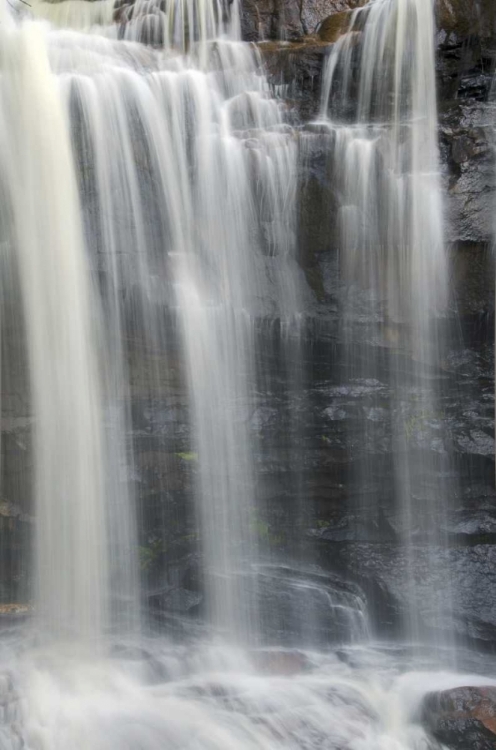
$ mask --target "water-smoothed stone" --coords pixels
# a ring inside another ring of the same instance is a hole
[[[352,9],[364,4],[364,0],[241,0],[241,22],[243,38],[248,41],[277,40],[293,41],[315,32],[322,21],[331,15]]]
[[[334,643],[350,643],[363,640],[368,634],[369,626],[364,594],[359,586],[337,574],[333,574],[317,569],[300,569],[286,565],[262,565],[257,571],[257,598],[264,637],[268,643],[279,643],[296,646],[303,644],[314,647]]]
[[[319,24],[317,32],[319,39],[325,42],[335,43],[339,38],[349,30],[352,17],[352,11],[344,11],[340,13],[335,13],[327,17]]]
[[[460,105],[458,112],[448,111],[441,112],[440,135],[442,151],[447,179],[446,186],[447,229],[449,238],[453,241],[468,243],[488,243],[492,238],[494,203],[496,196],[496,178],[494,173],[491,137],[489,126],[494,119],[491,107],[483,103]]]
[[[152,610],[158,609],[180,614],[191,614],[197,611],[203,597],[199,592],[193,592],[187,589],[179,588],[171,588],[149,598],[150,606]]]
[[[197,546],[197,539],[186,537],[182,544],[177,540],[168,545],[163,556],[146,571],[146,595],[150,612],[154,617],[169,616],[185,616],[197,618],[202,609],[203,596],[201,570],[202,561],[201,556],[198,552],[189,552]]]
[[[424,699],[421,709],[421,720],[427,731],[446,747],[455,750],[496,750],[496,687],[476,687],[466,686],[438,692],[429,693]]]
[[[472,544],[485,541],[496,542],[496,505],[490,509],[470,510],[463,509],[452,514],[448,521],[444,526],[445,530],[453,537],[467,544]]]
[[[313,531],[313,535],[323,540],[331,542],[355,542],[359,541],[366,542],[386,543],[398,540],[398,535],[394,527],[380,510],[371,517],[367,517],[369,513],[355,514],[351,513],[342,518],[335,523],[330,523],[321,522],[318,528]]]
[[[493,435],[480,429],[469,430],[468,434],[464,434],[456,436],[456,443],[458,448],[465,452],[478,455],[494,457],[495,443]]]
[[[330,44],[316,36],[310,36],[293,43],[272,41],[259,44],[259,48],[269,82],[273,85],[280,88],[281,93],[290,110],[293,121],[298,122],[306,122],[316,118],[319,112],[322,81],[322,76],[326,57],[330,49]]]
[[[471,642],[488,649],[493,649],[496,642],[496,546],[492,544],[478,544],[466,547],[435,548],[414,544],[410,556],[407,549],[398,544],[384,543],[377,544],[352,542],[339,544],[324,541],[320,543],[320,552],[331,568],[359,584],[368,596],[368,603],[379,632],[398,625],[407,618],[410,604],[407,581],[412,574],[417,592],[418,616],[427,631],[438,632],[445,622],[447,628],[453,623],[455,634],[460,641]],[[445,608],[444,617],[440,619],[440,611]],[[435,602],[431,592],[436,591]]]
[[[340,198],[336,183],[332,178],[332,167],[331,156],[334,143],[334,132],[324,125],[321,129],[310,130],[307,128],[300,136],[300,152],[301,150],[299,189],[299,261],[304,269],[308,284],[319,307],[319,314],[325,315],[326,319],[332,318],[337,319],[337,300],[339,285],[338,225],[336,221]],[[313,104],[309,100],[304,107],[313,109],[314,116],[318,114],[319,101]],[[306,103],[307,94],[303,93],[299,100]]]

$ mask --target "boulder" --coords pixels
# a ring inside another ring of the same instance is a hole
[[[491,543],[464,547],[458,546],[447,549],[416,545],[410,553],[398,543],[349,541],[335,542],[324,531],[320,540],[321,564],[338,571],[347,580],[355,581],[366,594],[377,632],[381,633],[401,630],[410,613],[412,592],[408,588],[407,582],[412,574],[415,582],[416,611],[422,632],[438,640],[445,630],[448,635],[453,628],[455,640],[492,651],[496,642],[496,546]]]
[[[496,749],[496,687],[460,687],[444,691],[430,693],[425,697],[422,707],[422,722],[427,731],[445,746],[451,750],[492,750]]]
[[[324,19],[318,28],[318,36],[322,41],[327,42],[334,43],[344,34],[348,31],[351,21],[353,15],[351,11],[341,11],[343,12],[333,14]]]
[[[270,85],[287,87],[286,105],[290,111],[290,119],[295,123],[305,123],[315,118],[319,115],[323,72],[327,55],[331,48],[330,44],[322,41],[317,37],[309,37],[297,43],[277,42],[266,42],[259,45],[264,66]]]

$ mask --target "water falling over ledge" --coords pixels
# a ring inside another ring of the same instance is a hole
[[[4,130],[15,129],[26,172],[19,180],[14,161],[5,156],[13,191],[12,225],[20,234],[12,240],[12,263],[19,259],[19,275],[29,353],[37,446],[36,512],[47,525],[37,524],[37,610],[51,612],[48,634],[56,634],[55,619],[63,618],[59,629],[70,637],[84,631],[90,640],[100,641],[109,630],[127,635],[138,631],[140,616],[135,504],[132,481],[132,366],[129,349],[138,338],[147,353],[179,349],[183,376],[188,385],[193,436],[188,450],[197,460],[196,513],[200,525],[207,622],[228,640],[257,643],[256,580],[257,546],[253,528],[256,511],[252,448],[248,427],[249,402],[255,387],[255,318],[270,314],[292,323],[299,313],[299,271],[295,261],[295,198],[296,140],[259,69],[260,63],[252,47],[238,43],[237,9],[233,6],[229,24],[216,7],[198,4],[187,11],[200,19],[205,12],[218,20],[216,28],[201,23],[194,29],[198,40],[188,57],[112,38],[105,24],[82,33],[71,30],[58,31],[29,20],[11,26],[9,43],[23,52],[4,52],[13,83],[6,79],[9,119]],[[161,394],[163,373],[153,367],[148,374],[151,399]],[[44,185],[55,184],[56,200],[42,201]],[[62,16],[57,21],[85,25],[80,20]],[[35,52],[38,79],[30,75]],[[39,268],[28,261],[32,255],[39,259]],[[62,483],[60,460],[67,476]],[[43,261],[47,249],[55,255]],[[35,311],[46,311],[47,321]]]
[[[113,750],[193,745],[199,748],[298,748],[423,750],[437,747],[417,721],[420,702],[427,691],[460,684],[492,684],[490,677],[469,676],[494,673],[492,660],[461,653],[460,658],[469,675],[451,675],[451,652],[436,641],[420,647],[372,643],[367,600],[360,586],[288,555],[263,514],[253,421],[272,418],[263,400],[282,372],[276,420],[286,408],[284,443],[299,504],[304,502],[295,432],[300,413],[312,410],[298,392],[303,380],[300,337],[305,295],[303,275],[297,263],[296,191],[299,140],[269,88],[255,50],[239,41],[236,3],[227,20],[215,4],[175,4],[174,15],[154,4],[159,25],[151,24],[153,47],[142,46],[140,20],[123,30],[105,2],[90,9],[76,3],[37,9],[65,30],[27,19],[0,29],[2,62],[0,154],[2,189],[2,253],[16,288],[14,335],[29,365],[36,470],[34,482],[36,600],[33,626],[9,631],[0,641],[1,745],[7,748]],[[342,313],[350,347],[364,339],[404,337],[400,363],[385,345],[398,450],[396,472],[400,527],[409,561],[418,554],[412,539],[412,499],[418,490],[426,507],[419,520],[423,551],[442,541],[428,506],[435,494],[445,501],[445,488],[438,484],[425,488],[419,478],[439,471],[406,452],[413,438],[429,429],[437,437],[437,319],[446,304],[432,59],[419,44],[433,35],[430,4],[418,0],[407,5],[419,13],[416,34],[405,40],[407,17],[395,15],[400,5],[390,0],[370,5],[364,31],[368,81],[358,99],[362,109],[353,126],[330,114],[326,127],[334,133],[338,180],[343,183],[342,230],[345,280],[357,290]],[[158,585],[154,598],[181,596],[169,558],[175,542],[200,559],[199,618],[171,618],[160,628],[141,618],[140,583],[156,555],[165,561],[167,584]],[[178,506],[163,512],[163,536],[146,537],[137,495],[154,437],[162,452],[154,492],[173,496],[168,477],[171,462],[180,463],[192,482],[179,497],[194,496],[194,522],[181,526]],[[410,570],[405,572],[413,603],[402,636],[429,641],[414,614],[420,598]],[[356,304],[365,295],[364,308],[380,308],[368,331],[357,321]],[[380,364],[372,359],[358,373],[350,355],[350,378],[369,382]],[[271,336],[280,368],[269,376],[261,360]],[[372,113],[367,86],[378,89],[384,111]],[[391,76],[377,77],[381,51],[390,55]],[[170,412],[187,410],[188,432],[180,432]],[[405,415],[401,395],[408,366],[408,391],[414,403]],[[208,15],[192,36],[183,16]],[[348,53],[345,39],[335,49],[336,72]],[[187,384],[186,408],[177,392]],[[14,380],[15,366],[7,360],[6,373]],[[404,58],[424,61],[410,70]],[[400,110],[391,112],[391,90]],[[364,458],[360,479],[371,468]],[[352,108],[355,99],[338,88]]]
[[[402,3],[380,0],[353,11],[349,31],[338,40],[329,56],[323,85],[322,110],[333,140],[333,166],[342,195],[339,219],[341,273],[346,289],[343,304],[342,327],[347,346],[347,376],[352,384],[376,384],[377,396],[370,401],[370,409],[388,409],[391,426],[395,514],[395,531],[400,536],[405,558],[404,586],[408,588],[409,610],[404,627],[409,637],[420,642],[433,637],[440,644],[453,637],[451,577],[442,556],[447,546],[446,519],[454,491],[450,461],[450,439],[444,425],[442,364],[446,346],[445,322],[448,309],[448,271],[438,151],[433,9],[430,0],[412,0]],[[426,592],[415,579],[422,567],[427,575],[444,565],[442,598],[434,591],[426,608]],[[365,447],[383,438],[367,411],[359,424]],[[364,448],[359,464],[363,488],[375,481],[371,448]],[[382,487],[377,488],[375,502],[361,501],[359,486],[357,512],[362,521],[380,508]],[[423,622],[423,610],[430,609],[430,623]]]

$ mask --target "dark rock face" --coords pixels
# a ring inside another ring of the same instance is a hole
[[[494,567],[496,560],[495,548],[492,543],[473,547],[456,547],[449,549],[435,549],[419,546],[413,550],[416,587],[421,603],[419,614],[425,632],[431,632],[434,637],[439,628],[439,609],[434,607],[430,591],[435,590],[438,602],[446,602],[445,618],[447,623],[453,615],[455,634],[460,642],[468,642],[492,650],[496,639],[496,604],[493,593],[496,582]],[[332,549],[327,550],[328,564],[339,566],[351,580],[357,581],[364,590],[369,593],[372,611],[380,623],[379,633],[389,632],[393,634],[397,628],[401,628],[408,608],[408,593],[405,589],[406,569],[411,563],[406,552],[400,545],[389,542],[375,543],[357,541],[332,545]],[[450,598],[453,593],[453,614],[449,609]]]
[[[307,122],[315,118],[319,115],[323,69],[330,45],[316,36],[312,36],[291,44],[278,42],[261,43],[259,47],[269,81],[274,86],[287,86],[286,104],[290,111],[290,116],[294,123]]]
[[[489,242],[494,226],[493,219],[495,192],[495,180],[493,164],[493,131],[495,119],[494,106],[488,103],[492,85],[492,78],[496,56],[496,7],[490,2],[473,3],[461,0],[451,4],[444,0],[438,0],[438,92],[440,119],[440,144],[447,184],[447,224],[449,236],[454,242]]]
[[[245,40],[257,42],[267,40],[292,41],[299,41],[303,36],[315,33],[322,21],[333,14],[352,9],[364,3],[360,0],[243,0],[241,12],[242,33]]]
[[[315,33],[324,19],[343,12],[353,10],[366,4],[366,0],[244,0],[241,4],[242,31],[244,38],[248,41],[279,40],[292,41],[298,40],[301,36]],[[489,40],[496,35],[496,15],[493,0],[436,0],[436,12],[439,43],[453,48],[464,43],[469,39]]]
[[[494,750],[496,746],[496,689],[492,687],[462,687],[435,693],[428,694],[424,700],[421,712],[422,722],[426,729],[442,744],[453,750]]]
[[[440,39],[445,44],[456,45],[471,37],[477,37],[481,39],[489,39],[496,35],[496,11],[492,0],[437,0],[436,9],[437,21]]]

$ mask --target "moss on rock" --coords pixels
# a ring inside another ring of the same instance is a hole
[[[349,30],[351,19],[353,14],[352,11],[344,11],[330,15],[324,19],[318,29],[317,33],[320,40],[329,43],[334,43],[344,34]]]

